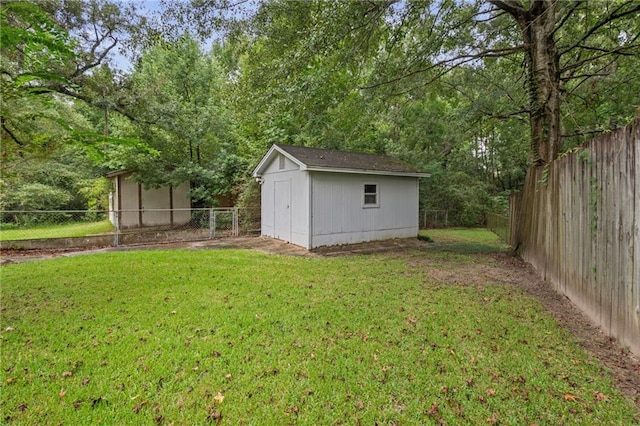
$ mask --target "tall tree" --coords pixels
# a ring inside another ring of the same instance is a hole
[[[548,162],[557,158],[562,137],[561,116],[561,104],[563,100],[564,84],[575,79],[583,81],[608,72],[607,68],[614,64],[619,56],[640,55],[640,4],[636,1],[598,2],[594,5],[587,2],[560,2],[556,0],[489,0],[493,5],[512,16],[517,24],[521,34],[526,61],[526,71],[530,101],[530,121],[533,158],[538,162]],[[577,25],[572,25],[574,21],[581,22]]]
[[[301,6],[288,7],[286,2],[276,2],[279,9],[287,9],[291,16],[289,33],[297,34],[298,60],[311,57],[318,52],[322,54],[341,52],[341,60],[359,64],[363,58],[375,58],[376,67],[362,87],[368,90],[385,88],[390,94],[412,93],[438,80],[453,69],[462,68],[483,70],[502,59],[513,57],[522,61],[522,79],[516,74],[508,74],[509,79],[524,81],[528,95],[527,105],[512,104],[512,111],[500,114],[508,118],[527,112],[529,119],[532,161],[539,164],[554,160],[558,155],[564,135],[562,116],[580,116],[566,108],[577,105],[571,102],[577,88],[594,79],[615,75],[623,62],[626,68],[637,63],[640,56],[640,4],[635,0],[587,1],[528,0],[499,0],[464,2],[441,0],[437,1],[381,2],[350,4],[334,8],[322,0],[305,3],[310,15],[331,15],[330,23],[322,24],[311,20],[298,27]],[[596,123],[580,123],[579,128],[583,131],[597,127]],[[632,115],[637,95],[622,115]]]
[[[223,75],[217,60],[214,55],[203,52],[197,41],[185,34],[175,42],[162,42],[144,52],[131,75],[132,96],[136,99],[136,117],[134,134],[146,142],[155,151],[145,154],[136,148],[115,149],[111,156],[112,165],[131,169],[137,172],[138,179],[148,186],[178,185],[184,182],[191,182],[192,199],[196,206],[211,205],[215,196],[229,185],[220,185],[237,165],[235,161],[227,158],[235,153],[235,137],[232,115],[223,98]]]
[[[1,117],[2,125],[3,153],[9,158],[12,153],[22,155],[33,149],[37,149],[47,132],[43,133],[43,128],[56,129],[59,141],[69,142],[102,143],[98,135],[103,135],[105,131],[95,132],[76,119],[77,114],[70,114],[71,120],[62,113],[78,102],[107,111],[104,101],[106,91],[115,92],[121,90],[113,73],[103,72],[120,36],[136,23],[135,11],[109,0],[93,0],[88,2],[76,0],[63,1],[45,0],[39,2],[17,1],[0,1],[0,27],[1,45],[0,64],[2,95]],[[132,110],[127,103],[131,100],[121,96],[110,96],[111,102],[109,108],[133,118]]]

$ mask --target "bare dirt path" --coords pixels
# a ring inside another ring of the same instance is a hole
[[[492,253],[490,254],[474,254],[480,261],[451,269],[445,269],[434,267],[424,262],[412,260],[412,266],[417,267],[428,268],[429,275],[438,281],[452,285],[476,285],[486,281],[514,285],[541,302],[544,307],[554,316],[558,323],[572,334],[583,348],[600,361],[601,365],[611,374],[619,388],[640,407],[640,360],[618,345],[616,341],[607,336],[564,296],[554,291],[548,282],[543,281],[533,267],[520,259],[505,253]],[[29,251],[1,250],[0,255],[0,265],[59,257],[111,251],[187,248],[192,249],[250,249],[273,254],[299,256],[345,256],[381,253],[392,253],[397,256],[418,251],[430,251],[429,243],[413,239],[392,240],[318,249],[310,252],[297,246],[268,238],[256,237],[242,237],[196,242],[185,242],[111,248],[93,248],[80,251],[66,250],[47,250]]]

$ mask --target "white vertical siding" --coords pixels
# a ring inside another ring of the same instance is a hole
[[[169,188],[153,188],[145,189],[143,188],[141,192],[143,209],[169,209]],[[166,211],[144,211],[142,215],[142,226],[157,226],[170,224],[170,212]]]
[[[186,182],[171,191],[168,187],[142,189],[142,207],[146,210],[155,210],[153,209],[167,210],[171,209],[171,197],[173,200],[173,209],[179,209],[190,208],[190,201],[188,195],[190,183]],[[171,211],[144,211],[142,215],[143,226],[159,226],[171,224]],[[190,219],[190,211],[173,210],[173,225],[179,225],[186,224]]]
[[[262,176],[261,203],[262,216],[261,231],[262,235],[281,239],[308,248],[308,219],[309,215],[308,180],[308,173],[299,170],[298,165],[285,158],[284,169],[279,169],[280,161],[277,155],[272,162],[267,166]],[[276,184],[280,193],[288,187],[289,193],[284,196],[289,200],[276,199]],[[281,229],[288,224],[289,230]]]
[[[139,209],[141,205],[143,209],[163,209],[167,210],[171,208],[169,187],[154,189],[138,189],[138,184],[134,179],[119,176],[114,179],[120,179],[120,185],[116,185],[116,191],[113,202],[114,209],[120,212],[120,226],[124,228],[143,226],[158,226],[171,224],[171,215],[169,211],[160,212],[142,211],[142,224],[140,219]],[[174,209],[185,209],[190,208],[189,189],[189,183],[186,182],[173,189],[172,194]],[[189,211],[173,211],[173,223],[178,225],[187,223],[191,216]],[[121,193],[117,194],[118,186]],[[118,200],[121,200],[121,205],[118,205]],[[138,199],[141,195],[141,204]]]
[[[327,245],[346,244],[374,240],[417,236],[418,230],[418,178],[403,177],[314,172],[311,175],[313,180],[312,207],[312,247]],[[363,207],[364,186],[364,184],[378,184],[378,207]]]
[[[191,200],[189,195],[190,187],[190,182],[184,182],[173,189],[173,209],[191,209]],[[174,210],[174,217],[173,215],[174,224],[179,225],[188,223],[191,219],[191,212],[188,210]]]
[[[129,211],[138,209],[138,184],[134,179],[121,176],[116,179],[120,179],[120,183],[119,188],[121,192],[119,198],[121,203],[118,207],[121,212],[119,224],[122,228],[139,226],[139,217],[137,211]]]

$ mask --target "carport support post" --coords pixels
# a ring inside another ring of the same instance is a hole
[[[215,236],[215,222],[214,209],[210,207],[209,212],[209,239],[213,239]]]
[[[119,221],[120,211],[115,211],[114,214],[114,239],[113,244],[116,248],[119,244]]]

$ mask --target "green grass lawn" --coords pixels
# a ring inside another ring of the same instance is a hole
[[[443,229],[420,230],[420,235],[429,237],[433,241],[432,249],[436,251],[441,251],[447,253],[474,254],[499,252],[508,250],[509,246],[501,242],[499,237],[495,234],[483,228],[449,228]]]
[[[516,288],[486,281],[471,286],[435,284],[421,261],[435,255],[441,268],[455,268],[462,263],[491,265],[493,260],[482,255],[450,253],[448,263],[441,252],[330,258],[298,258],[228,250],[177,250],[114,252],[10,265],[1,268],[2,422],[6,424],[219,424],[439,424],[511,424],[515,425],[604,424],[630,425],[639,421],[637,410],[612,384],[612,380],[539,305]]]
[[[25,228],[0,228],[0,241],[24,240],[29,239],[80,237],[113,231],[113,225],[107,220],[98,222],[80,222],[57,225],[53,224],[47,224],[37,225]]]

